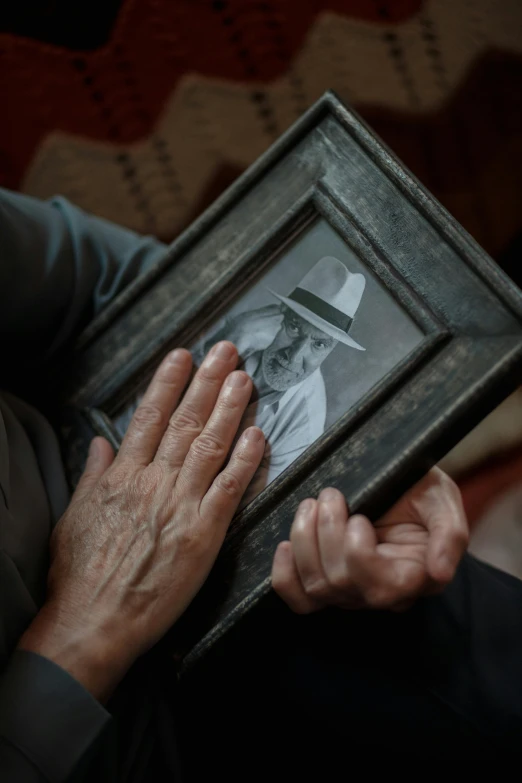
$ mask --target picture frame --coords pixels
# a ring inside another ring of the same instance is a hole
[[[293,254],[300,241],[303,259],[311,236],[334,234],[365,276],[397,315],[391,321],[412,324],[408,335],[416,334],[386,370],[368,377],[367,386],[315,441],[236,516],[210,578],[170,636],[173,651],[187,670],[232,626],[270,592],[271,561],[278,542],[287,538],[298,502],[330,485],[341,489],[351,508],[376,519],[521,382],[522,372],[522,296],[517,288],[464,230],[411,175],[354,112],[329,91],[172,244],[163,259],[129,286],[85,331],[77,344],[65,398],[62,431],[68,476],[73,487],[82,471],[91,437],[101,433],[118,448],[120,436],[115,422],[168,350],[179,345],[188,347],[264,278]],[[382,313],[378,332],[365,331],[380,348],[381,360],[399,344]]]

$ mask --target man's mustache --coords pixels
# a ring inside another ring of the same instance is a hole
[[[294,370],[288,365],[286,360],[282,358],[278,353],[271,358],[278,364],[287,372],[297,377],[300,373]]]

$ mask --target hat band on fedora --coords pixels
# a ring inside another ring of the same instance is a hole
[[[319,297],[309,291],[298,287],[288,297],[288,298],[305,307],[327,322],[339,329],[347,333],[353,322],[353,318],[347,315]]]

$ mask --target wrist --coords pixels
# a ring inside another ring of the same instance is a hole
[[[122,648],[104,634],[87,624],[76,623],[73,628],[64,622],[52,607],[45,605],[25,632],[17,645],[19,649],[36,653],[52,661],[66,671],[94,696],[101,703],[106,702],[133,662]]]

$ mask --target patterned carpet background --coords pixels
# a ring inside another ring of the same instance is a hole
[[[19,0],[0,10],[0,184],[45,198],[59,191],[86,209],[137,230],[172,239],[329,87],[353,105],[416,175],[519,284],[522,225],[522,2],[518,0],[182,0],[106,0],[98,5],[83,0]],[[508,415],[522,419],[519,399]],[[486,454],[495,441],[495,424]]]
[[[329,87],[357,109],[407,165],[494,257],[499,258],[522,227],[522,3],[518,0],[276,0],[107,0],[103,3],[21,0],[0,13],[0,102],[4,122],[0,123],[0,184],[44,197],[59,191],[87,209],[128,226],[171,239]]]

